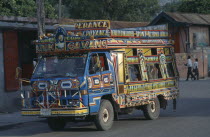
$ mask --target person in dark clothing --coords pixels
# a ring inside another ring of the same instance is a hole
[[[198,59],[196,57],[194,64],[193,63],[193,68],[194,76],[198,78],[196,79],[199,80],[199,76],[198,63]]]
[[[186,82],[187,81],[188,81],[190,75],[192,79],[193,77],[194,81],[196,79],[192,72],[192,61],[190,56],[188,56],[187,60],[188,58],[187,63],[188,64],[184,64],[188,67],[187,76]]]

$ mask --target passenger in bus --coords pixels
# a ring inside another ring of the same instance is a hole
[[[131,81],[138,81],[138,72],[134,66],[132,65],[129,66],[130,82]]]
[[[158,79],[158,70],[156,66],[154,65],[156,64],[149,64],[147,67],[148,71],[148,75],[150,80],[157,79]]]
[[[153,79],[158,79],[158,67],[157,69],[156,65],[152,64],[151,74],[153,77]]]
[[[98,57],[99,56],[92,56],[90,65],[89,72],[91,74],[95,74],[96,72],[100,72],[101,67],[100,66],[100,61]]]

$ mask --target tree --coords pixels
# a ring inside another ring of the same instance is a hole
[[[35,16],[35,9],[36,11],[35,1],[33,0],[2,0],[0,3],[0,15],[13,16],[24,16],[22,17],[28,16],[32,17]]]
[[[0,3],[0,15],[5,16],[14,16],[31,17],[35,17],[36,15],[36,10],[37,8],[35,0],[1,0]],[[50,2],[52,0],[45,0],[45,14],[47,18],[56,18],[57,16],[55,9]]]
[[[149,21],[155,14],[159,12],[159,9],[158,0],[107,0],[64,0],[63,3],[65,3],[66,7],[68,8],[69,18],[82,19],[106,19],[115,20],[134,21]]]
[[[209,6],[210,4],[210,0],[189,0],[191,1],[185,0],[181,0],[174,2],[165,4],[163,7],[163,11],[175,12],[179,12],[194,13],[206,14],[210,14],[210,10]]]
[[[37,17],[38,31],[38,37],[41,36],[43,36],[45,33],[45,15],[44,4],[44,0],[36,0],[37,8]]]
[[[189,1],[183,0],[182,1],[180,5],[177,10],[181,12],[195,13],[210,14],[210,0],[193,0]]]

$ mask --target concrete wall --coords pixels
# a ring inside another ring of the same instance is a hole
[[[21,102],[20,93],[19,91],[13,92],[9,92],[5,91],[4,84],[5,86],[4,77],[4,59],[3,42],[3,34],[1,30],[0,31],[0,112],[9,112],[18,111],[21,107]]]
[[[191,54],[183,53],[176,53],[176,60],[177,66],[179,73],[181,79],[186,79],[187,77],[187,68],[184,64],[188,63],[187,62],[187,56],[190,55],[193,63],[195,60],[195,58],[198,58],[199,68],[199,76],[200,78],[204,78],[208,77],[208,54],[205,52],[201,53],[203,52],[198,52],[196,53],[189,53]]]

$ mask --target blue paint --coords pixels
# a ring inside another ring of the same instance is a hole
[[[93,81],[92,86],[93,84],[93,88],[88,88],[89,102],[89,109],[90,113],[95,113],[99,111],[101,98],[102,96],[110,94],[115,93],[115,87],[114,85],[106,87],[103,87],[97,84],[97,82],[95,85]],[[90,78],[93,77],[95,77],[91,79],[94,81],[95,80],[100,80],[100,85],[103,80],[101,75],[108,75],[104,77],[103,78],[107,78],[111,75],[109,74],[113,75],[114,78],[115,76],[114,69],[112,64],[107,60],[108,66],[108,70],[100,72],[96,72],[95,74],[91,74],[88,72],[84,73]],[[86,70],[89,70],[90,66],[89,66],[91,58],[91,55],[96,54],[103,54],[107,57],[104,59],[107,59],[111,60],[111,57],[109,52],[92,52],[88,54],[87,65]],[[94,88],[94,86],[99,86],[99,88]]]
[[[31,84],[32,84],[36,81],[42,81],[47,82],[54,81],[58,81],[78,79],[79,83],[79,88],[75,89],[63,90],[61,92],[61,96],[59,97],[61,105],[70,107],[74,106],[71,104],[73,104],[79,107],[79,103],[81,100],[81,102],[85,107],[89,108],[89,113],[95,113],[99,111],[101,99],[104,95],[108,95],[114,93],[115,93],[115,84],[113,81],[110,85],[110,78],[111,76],[114,82],[115,80],[115,76],[114,69],[113,65],[111,61],[111,57],[109,52],[90,52],[88,55],[85,68],[84,76],[76,77],[63,77],[49,78],[31,79]],[[98,54],[103,55],[104,60],[106,59],[107,64],[106,69],[108,70],[95,72],[94,74],[90,74],[89,72],[91,57],[94,54]],[[33,107],[37,107],[34,102],[36,100],[33,96],[30,101]],[[55,100],[53,97],[48,94],[48,99],[50,103],[54,102]],[[82,95],[78,94],[83,90],[85,90],[89,93],[86,95]],[[37,97],[39,102],[43,102],[44,98],[40,93],[41,96]],[[88,87],[89,81],[87,80],[91,78],[92,83],[92,87],[90,88]],[[71,84],[67,83],[62,86],[71,86],[69,85]],[[47,91],[52,93],[53,96],[54,91]],[[38,92],[42,93],[45,91],[40,91]]]

